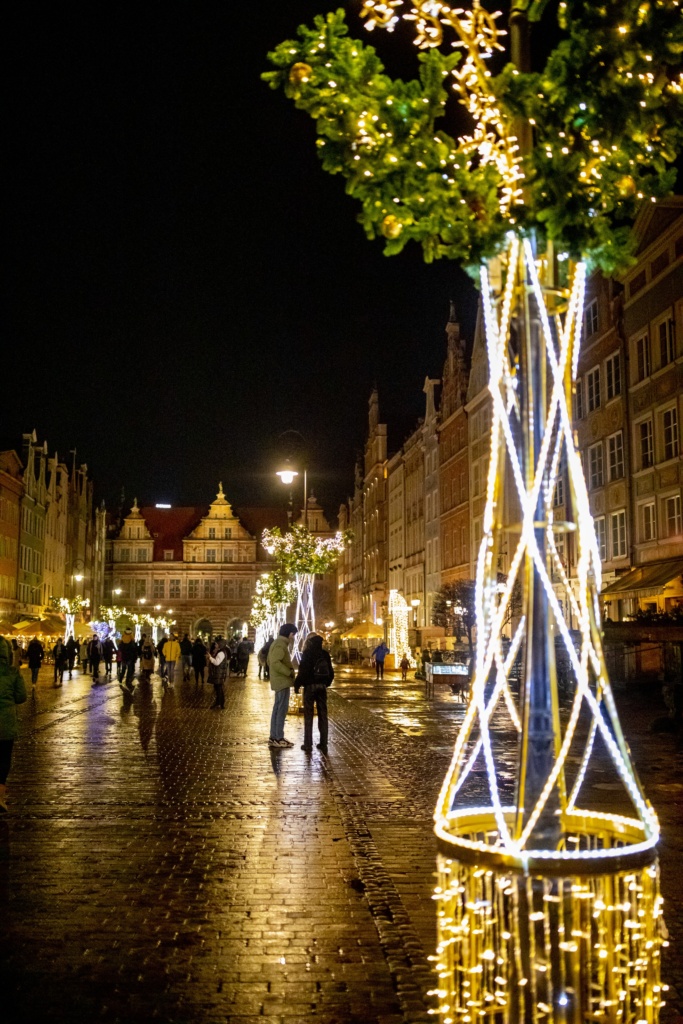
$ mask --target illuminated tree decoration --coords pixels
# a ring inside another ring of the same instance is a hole
[[[110,634],[116,648],[116,624],[118,619],[123,618],[128,618],[129,614],[125,607],[101,605],[99,611],[100,616],[108,623],[110,630]]]
[[[606,0],[598,5],[569,0],[556,6],[562,39],[540,73],[523,72],[509,63],[497,77],[490,72],[491,57],[502,50],[504,36],[497,14],[489,14],[476,0],[470,10],[455,9],[439,0],[365,2],[366,26],[393,28],[400,14],[414,21],[421,52],[419,80],[406,82],[388,77],[373,47],[349,37],[342,10],[315,17],[313,27],[301,26],[298,39],[284,41],[268,57],[275,69],[262,77],[274,88],[280,88],[316,120],[319,152],[325,171],[345,176],[347,192],[361,202],[360,220],[369,238],[384,237],[386,254],[399,253],[410,239],[422,245],[425,259],[453,258],[472,268],[503,249],[508,229],[534,230],[557,249],[610,273],[630,260],[631,240],[625,220],[633,217],[639,201],[667,195],[676,177],[671,167],[683,136],[681,60],[683,21],[678,0]],[[472,118],[472,129],[456,140],[435,125],[445,110],[449,84]],[[524,123],[534,142],[523,156],[518,148],[519,123]],[[540,17],[546,0],[517,4],[531,18]],[[445,28],[453,31],[455,52],[439,53]]]
[[[323,168],[347,177],[347,191],[362,202],[361,221],[369,237],[384,236],[386,254],[398,253],[411,238],[421,244],[426,261],[443,256],[465,262],[481,282],[493,409],[486,501],[476,575],[476,661],[472,694],[435,812],[438,847],[438,1012],[444,1024],[490,1019],[499,1024],[601,1020],[630,1024],[657,1021],[666,987],[658,981],[663,934],[654,849],[659,833],[656,815],[642,792],[620,726],[602,655],[599,603],[601,565],[581,463],[572,441],[570,410],[579,352],[585,276],[595,266],[609,274],[633,260],[628,223],[641,201],[654,201],[672,188],[672,164],[683,137],[681,57],[683,29],[679,0],[607,0],[599,5],[567,0],[556,5],[562,38],[539,74],[529,71],[528,24],[541,18],[548,0],[517,0],[509,21],[515,60],[494,77],[490,64],[506,33],[477,0],[465,11],[440,0],[364,0],[366,26],[392,29],[400,16],[414,23],[420,54],[420,81],[391,81],[372,48],[348,38],[342,10],[319,18],[269,55],[276,70],[263,76],[316,119]],[[434,127],[445,106],[448,81],[471,117],[471,130],[456,140]],[[610,793],[611,812],[596,807],[590,780],[598,755],[620,781],[625,811]],[[574,696],[566,718],[560,714],[555,665],[555,639],[563,644],[573,672]],[[563,459],[569,472],[569,522],[554,521],[552,497]],[[577,587],[571,589],[554,540],[558,533],[573,534]],[[576,645],[550,580],[555,574],[579,629]],[[516,587],[521,588],[521,613],[506,644],[502,634]],[[496,568],[504,543],[511,559],[504,585]],[[511,685],[511,668],[521,652],[524,668],[520,687]],[[456,53],[438,53],[447,30]],[[509,736],[517,736],[516,761],[510,757]],[[476,782],[485,768],[486,797]]]
[[[388,607],[390,619],[389,630],[389,649],[393,652],[397,666],[405,653],[412,667],[416,667],[416,662],[409,644],[409,632],[410,610],[404,596],[397,589],[391,589],[389,599]]]
[[[143,621],[146,621],[150,626],[152,630],[152,640],[155,647],[159,638],[160,632],[168,634],[177,621],[162,615],[155,616],[151,615],[143,616]]]
[[[84,599],[81,595],[77,595],[72,598],[54,596],[50,598],[50,602],[53,608],[65,615],[66,622],[64,636],[64,642],[66,642],[70,636],[74,634],[75,620],[76,615],[85,609],[89,608],[89,599]]]
[[[283,535],[278,527],[263,531],[262,542],[265,550],[276,559],[283,575],[295,578],[297,598],[295,621],[298,631],[295,638],[292,658],[298,662],[304,642],[310,631],[315,631],[314,587],[316,574],[325,575],[333,569],[339,556],[351,539],[351,530],[339,531],[331,538],[317,537],[301,524],[294,524],[288,532]]]
[[[262,574],[255,586],[255,594],[250,616],[250,620],[256,631],[255,647],[258,652],[270,636],[277,636],[281,626],[286,620],[286,612],[288,607],[295,599],[297,591],[295,581],[276,570],[270,573]]]

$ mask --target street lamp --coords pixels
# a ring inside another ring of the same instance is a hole
[[[422,601],[418,598],[413,598],[410,603],[413,609],[413,624],[414,628],[417,628],[418,620],[418,609]]]
[[[276,472],[282,483],[286,485],[291,486],[295,478],[299,476],[299,472],[293,469],[289,460],[286,460],[284,467]],[[307,509],[307,471],[305,467],[303,471],[304,495],[304,525],[307,529],[308,524]]]

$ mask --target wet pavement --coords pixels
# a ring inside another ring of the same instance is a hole
[[[12,1022],[142,1021],[295,1024],[302,1022],[393,1024],[428,1021],[436,912],[431,897],[435,856],[430,817],[464,710],[444,686],[428,701],[420,683],[391,676],[379,684],[355,670],[339,670],[330,697],[330,756],[302,752],[303,719],[288,715],[286,734],[296,743],[292,750],[270,751],[266,745],[272,694],[255,676],[229,682],[225,712],[212,711],[210,689],[180,682],[165,693],[158,678],[124,697],[115,682],[96,686],[79,674],[56,690],[47,668],[22,712],[22,732],[9,781],[10,814],[0,824],[0,912],[2,1001]],[[681,752],[670,735],[650,733],[649,722],[663,711],[659,698],[645,690],[618,691],[620,712],[643,782],[662,822],[661,865],[666,917],[672,941],[663,972],[673,987],[663,1021],[676,1020],[683,991],[683,894],[679,882],[683,845],[683,772]],[[613,799],[610,781],[603,782],[605,802]]]

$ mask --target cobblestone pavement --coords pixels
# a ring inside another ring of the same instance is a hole
[[[330,694],[330,756],[302,752],[303,720],[289,715],[286,734],[296,743],[292,750],[269,751],[266,744],[271,701],[269,685],[252,678],[230,681],[225,712],[212,711],[210,689],[179,682],[165,694],[158,679],[125,698],[114,682],[94,687],[79,674],[56,690],[44,669],[34,695],[22,709],[22,733],[9,782],[10,814],[0,824],[0,893],[2,1005],[11,1007],[11,1022],[139,1022],[259,1024],[426,1022],[432,980],[427,959],[434,947],[432,810],[464,708],[445,690],[428,702],[416,681],[375,683],[353,670],[341,670]],[[683,905],[676,869],[683,855],[683,770],[672,737],[648,733],[647,724],[659,712],[659,703],[638,690],[619,695],[625,728],[648,793],[660,814],[664,836],[661,849],[666,916],[673,941],[664,972],[682,993]],[[672,990],[666,1020],[674,1020],[679,991]]]

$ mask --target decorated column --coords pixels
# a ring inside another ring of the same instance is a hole
[[[670,167],[683,138],[682,81],[683,20],[678,0],[610,0],[596,5],[565,0],[555,6],[560,41],[538,73],[528,67],[530,25],[553,9],[547,0],[518,0],[510,14],[514,58],[495,75],[490,58],[506,52],[500,17],[475,2],[465,10],[432,0],[365,0],[366,27],[393,29],[402,16],[411,21],[421,53],[419,82],[390,80],[373,49],[349,37],[342,10],[325,15],[269,55],[275,70],[263,76],[317,120],[319,153],[326,170],[346,176],[348,192],[361,202],[361,222],[370,237],[384,237],[386,254],[397,254],[411,239],[421,244],[426,261],[446,256],[466,265],[481,287],[493,408],[485,511],[476,572],[476,663],[472,694],[434,815],[439,853],[437,983],[434,992],[443,1024],[489,1019],[499,1023],[607,1020],[628,1024],[657,1021],[666,990],[659,977],[664,934],[654,851],[659,833],[656,815],[640,787],[618,719],[602,651],[599,602],[601,565],[581,463],[573,442],[571,408],[581,337],[584,279],[594,267],[610,274],[629,265],[634,240],[628,225],[640,205],[666,195],[676,177]],[[573,670],[573,697],[565,719],[560,719],[553,651],[561,643]],[[458,140],[436,127],[449,87],[468,113]],[[598,757],[615,781],[611,812],[597,807],[589,785]],[[553,491],[563,459],[567,466],[571,510],[565,523],[553,520]],[[522,612],[507,650],[500,640],[515,586],[522,591]],[[555,543],[559,533],[573,537],[577,578],[571,587]],[[504,537],[512,560],[505,585],[499,584],[497,568]],[[511,686],[512,665],[522,651],[522,685]],[[506,757],[505,741],[510,731],[518,735],[516,757]],[[581,640],[575,646],[563,609],[570,609]],[[554,573],[561,582],[562,602],[550,582]],[[488,793],[477,784],[483,770]]]
[[[292,657],[297,663],[308,633],[315,631],[314,587],[316,574],[324,575],[331,571],[350,538],[350,531],[338,532],[331,538],[316,537],[303,525],[295,524],[284,536],[277,527],[263,532],[262,541],[265,550],[277,560],[282,574],[294,580],[296,585],[296,607],[295,622],[297,629]]]
[[[64,642],[66,642],[70,636],[74,634],[75,622],[76,616],[83,610],[89,608],[89,599],[84,599],[80,594],[72,598],[64,597],[54,597],[50,598],[51,606],[65,615],[65,623]]]

